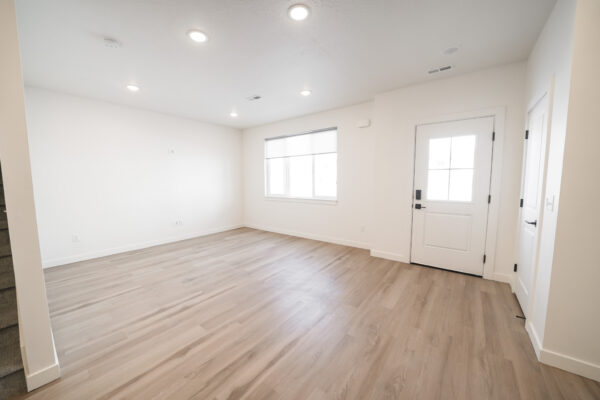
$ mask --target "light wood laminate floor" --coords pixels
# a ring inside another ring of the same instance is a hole
[[[600,384],[537,362],[522,320],[514,317],[521,312],[508,285],[455,273],[374,258],[363,250],[244,228],[218,234],[46,270],[46,277],[52,322],[63,378],[29,394],[30,399],[303,399],[600,399]]]

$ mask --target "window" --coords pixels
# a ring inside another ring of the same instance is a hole
[[[427,188],[427,200],[433,200],[470,202],[472,199],[472,191],[474,167],[474,160],[476,140],[476,135],[469,135],[467,136],[461,136],[429,139],[429,158]]]
[[[328,200],[336,200],[337,196],[337,130],[333,128],[314,132],[278,138],[266,139],[265,144],[265,180],[266,196],[273,197]]]

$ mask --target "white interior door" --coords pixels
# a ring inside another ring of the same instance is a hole
[[[483,270],[492,159],[494,121],[494,117],[487,117],[417,126],[416,139],[415,168],[411,262],[483,276]]]
[[[546,139],[547,109],[548,105],[545,95],[528,114],[528,129],[526,134],[523,169],[521,210],[519,220],[518,258],[515,291],[526,317],[530,295],[534,280],[534,270],[536,265],[539,223],[542,201],[542,192]]]

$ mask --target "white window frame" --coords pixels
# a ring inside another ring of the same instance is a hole
[[[330,131],[336,131],[336,142],[338,137],[338,130],[336,126],[330,128],[320,129],[301,133],[268,138],[264,139],[264,189],[265,187],[264,195],[266,199],[271,200],[299,201],[304,202],[331,203],[337,203],[338,195],[337,185],[338,183],[338,174],[339,160],[336,156],[336,196],[315,196],[315,156],[325,154],[338,154],[338,150],[336,147],[336,152],[318,153],[306,154],[305,156],[311,155],[312,160],[312,189],[313,197],[304,197],[292,196],[288,194],[282,195],[270,194],[270,169],[268,165],[268,158],[266,158],[266,150],[268,141],[304,135],[313,134]],[[286,156],[278,158],[284,159],[284,189],[285,193],[290,193],[290,185],[289,178],[290,174],[289,163],[289,159],[296,156]]]

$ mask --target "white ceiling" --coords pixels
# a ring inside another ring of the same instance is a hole
[[[236,127],[247,127],[369,100],[378,93],[422,81],[526,59],[556,0],[300,0],[313,10],[308,20],[300,22],[290,20],[285,12],[295,1],[283,0],[16,0],[24,75],[26,84]],[[209,34],[209,42],[196,45],[187,38],[186,30],[197,28]],[[425,72],[432,67],[453,63],[454,70],[431,76]],[[122,48],[114,49],[104,46],[103,37],[115,38],[122,43]],[[128,82],[138,83],[142,89],[135,94],[124,89]],[[443,49],[460,45],[460,51],[453,55],[443,55]],[[298,92],[305,87],[314,91],[311,97],[301,97]],[[250,102],[245,98],[256,93],[264,97],[260,101]],[[240,117],[234,120],[228,115],[234,107]]]

